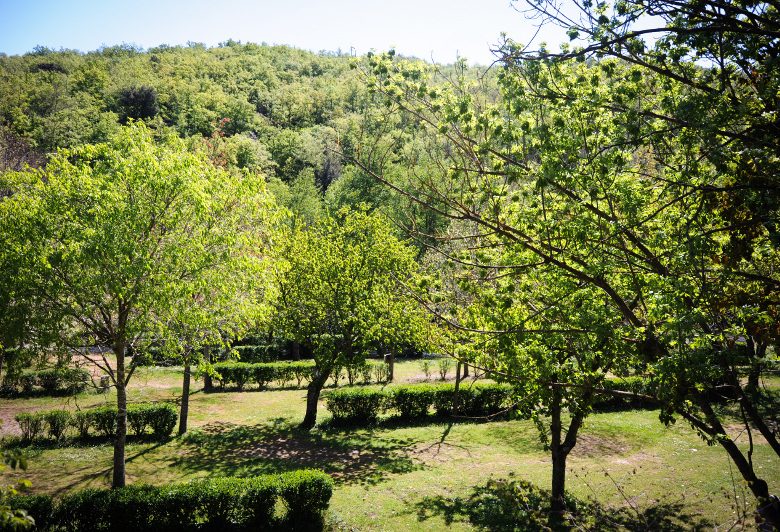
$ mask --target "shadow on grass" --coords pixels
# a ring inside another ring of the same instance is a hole
[[[240,425],[223,422],[211,423],[181,438],[179,452],[170,462],[171,466],[187,473],[208,471],[211,475],[244,476],[280,472],[304,468],[319,468],[332,475],[335,481],[340,483],[377,484],[391,474],[410,472],[423,467],[407,455],[406,451],[419,441],[409,438],[377,437],[371,429],[347,432],[324,430],[308,432],[297,429],[284,418],[278,418],[270,424]]]
[[[681,502],[662,502],[640,509],[606,507],[594,501],[585,501],[568,496],[566,501],[567,511],[562,520],[551,526],[548,517],[550,491],[539,488],[526,481],[515,479],[511,477],[507,479],[490,480],[485,485],[474,487],[469,497],[426,497],[416,503],[409,511],[417,514],[418,521],[422,522],[434,517],[442,517],[448,526],[456,522],[466,522],[476,527],[493,531],[577,530],[610,531],[652,531],[669,532],[712,529],[713,523],[699,516],[688,514]]]

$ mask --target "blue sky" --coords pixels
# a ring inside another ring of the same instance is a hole
[[[451,62],[458,55],[483,64],[491,62],[490,46],[498,42],[502,31],[521,42],[529,42],[535,27],[511,6],[508,0],[399,0],[391,1],[347,0],[314,1],[308,0],[273,1],[261,0],[122,0],[72,0],[0,0],[0,51],[10,55],[28,52],[38,45],[56,49],[63,47],[87,51],[106,45],[130,43],[146,48],[162,44],[177,45],[192,41],[215,45],[228,39],[289,45],[314,51],[339,49],[362,54],[372,49],[383,50],[393,46],[401,53],[442,62]],[[540,36],[550,44],[559,42],[561,33],[548,29]]]

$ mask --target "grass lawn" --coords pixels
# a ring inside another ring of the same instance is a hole
[[[406,426],[389,423],[369,429],[347,430],[328,427],[325,407],[320,408],[320,420],[327,423],[308,434],[294,430],[304,415],[304,390],[249,391],[204,394],[195,382],[190,405],[190,434],[164,443],[132,442],[127,447],[127,482],[160,483],[211,476],[265,473],[316,466],[333,475],[337,483],[328,518],[332,528],[345,530],[472,529],[466,514],[468,495],[491,478],[504,478],[510,474],[548,488],[550,473],[549,458],[541,446],[535,427],[528,421],[467,422]],[[718,446],[708,447],[683,422],[666,429],[658,421],[655,410],[591,415],[570,458],[567,486],[576,497],[592,497],[606,505],[645,508],[666,504],[676,505],[682,512],[712,525],[729,526],[737,518],[732,506],[734,491],[741,497],[744,491],[724,451]],[[23,477],[32,480],[34,492],[60,493],[87,486],[107,486],[110,480],[111,447],[108,443],[63,447],[28,447],[30,459],[27,472],[6,472],[3,481]],[[181,391],[179,368],[143,368],[133,378],[129,395],[131,401],[177,399]],[[73,398],[29,398],[0,401],[0,414],[6,435],[15,432],[14,414],[22,411],[62,407],[73,408],[113,402],[112,395],[83,394]],[[772,492],[780,492],[780,464],[766,444],[758,440],[753,460]],[[398,362],[395,375],[403,382],[423,378],[417,362]]]

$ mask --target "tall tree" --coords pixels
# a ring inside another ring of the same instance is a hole
[[[403,283],[409,283],[416,269],[412,251],[394,235],[392,229],[380,215],[344,209],[309,228],[295,224],[276,250],[274,284],[277,328],[288,338],[311,344],[316,367],[315,374],[307,389],[306,414],[301,426],[308,430],[316,424],[318,399],[323,386],[335,368],[363,359],[369,350],[377,346],[419,342],[426,323],[424,316],[415,310],[415,304],[406,294]]]
[[[82,354],[107,374],[116,390],[117,414],[112,486],[125,485],[125,458],[127,385],[137,366],[134,359],[127,365],[128,348],[140,353],[153,343],[169,353],[212,341],[211,332],[225,321],[235,327],[252,315],[255,297],[241,297],[253,289],[263,250],[255,248],[267,204],[262,178],[216,170],[203,156],[188,152],[183,142],[167,134],[157,139],[143,124],[123,128],[110,142],[57,152],[44,170],[3,175],[4,187],[14,192],[0,202],[2,253],[21,265],[13,281],[26,290],[42,328],[56,333],[56,343],[79,352],[92,345],[113,353],[113,362],[104,354]],[[223,312],[229,299],[239,308]]]

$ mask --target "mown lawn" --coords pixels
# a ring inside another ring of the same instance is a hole
[[[505,478],[511,474],[547,488],[551,467],[531,421],[435,423],[421,426],[403,426],[389,421],[374,428],[352,430],[329,427],[324,405],[319,412],[323,425],[309,434],[294,429],[303,416],[304,390],[291,390],[203,393],[198,382],[191,397],[190,434],[164,443],[131,442],[128,447],[128,481],[156,483],[220,475],[247,475],[318,466],[335,477],[337,484],[328,518],[331,528],[348,530],[473,529],[468,519],[470,494],[491,478]],[[732,506],[734,493],[741,497],[745,492],[721,447],[709,447],[682,423],[664,428],[653,410],[598,414],[590,417],[570,460],[568,487],[576,497],[593,497],[605,505],[635,507],[639,511],[670,505],[691,519],[690,524],[729,526],[737,517]],[[31,480],[35,492],[60,493],[86,486],[108,486],[112,448],[106,443],[68,447],[29,447],[29,470],[4,474],[6,478],[23,476]],[[180,394],[179,369],[146,368],[133,378],[130,400],[176,400]],[[6,434],[13,432],[14,412],[61,407],[75,408],[112,401],[111,395],[82,394],[75,398],[35,398],[3,400],[0,407]],[[774,492],[780,491],[780,466],[766,445],[758,441],[753,459]],[[402,381],[421,379],[418,362],[400,362],[395,375]]]

